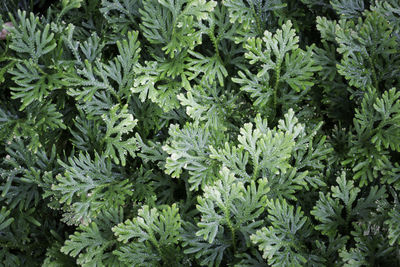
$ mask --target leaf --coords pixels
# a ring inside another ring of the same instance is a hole
[[[130,264],[136,264],[140,266],[145,266],[144,264],[148,264],[158,262],[163,259],[166,263],[169,260],[179,261],[179,249],[177,245],[180,239],[181,219],[179,214],[179,210],[174,203],[172,206],[167,206],[161,210],[154,208],[150,209],[146,204],[138,211],[138,216],[132,220],[128,220],[112,228],[114,233],[122,244],[120,248],[114,253],[122,260]]]
[[[113,90],[110,84],[104,69],[104,65],[97,61],[92,64],[87,60],[85,60],[83,68],[77,70],[77,75],[74,77],[67,78],[69,82],[79,88],[77,89],[71,88],[68,90],[68,94],[75,97],[76,101],[81,99],[86,102],[92,99],[95,94],[98,90]],[[82,77],[78,76],[81,75]]]
[[[325,17],[323,17],[317,16],[316,20],[317,26],[318,31],[320,32],[321,36],[322,39],[330,42],[335,42],[337,23],[337,22],[333,20],[329,20]]]
[[[336,181],[338,184],[338,186],[332,186],[331,190],[333,191],[332,195],[334,198],[341,199],[345,205],[345,206],[348,211],[351,210],[353,204],[360,190],[359,188],[354,187],[354,182],[352,181],[347,181],[346,178],[345,174],[343,171],[342,175],[337,178]]]
[[[272,100],[274,107],[276,106],[276,96],[281,86],[288,85],[296,92],[306,90],[314,84],[313,79],[313,73],[321,69],[321,67],[316,65],[313,59],[313,48],[309,47],[306,52],[298,47],[299,39],[289,20],[274,34],[265,30],[263,38],[258,38],[252,37],[243,45],[247,51],[245,55],[246,59],[248,59],[250,64],[257,66],[257,74],[247,70],[246,73],[238,72],[240,78],[232,78],[233,81],[241,85],[241,90],[250,93],[250,96],[255,100],[254,104],[261,107],[265,106]]]
[[[197,23],[202,20],[205,20],[210,12],[214,9],[216,2],[214,1],[196,0],[192,1],[180,0],[175,1],[157,0],[143,2],[143,8],[139,11],[142,17],[142,24],[140,25],[144,35],[151,43],[162,45],[162,49],[173,58],[176,54],[181,52],[186,47],[192,50],[195,46],[201,42],[201,33],[197,28]]]
[[[60,13],[58,15],[58,19],[59,19],[71,10],[74,9],[80,8],[83,1],[84,0],[62,0],[62,9]]]
[[[214,243],[217,235],[230,230],[232,237],[232,242],[235,242],[235,236],[237,231],[242,233],[248,247],[250,243],[249,235],[262,223],[258,218],[264,210],[266,199],[266,195],[269,191],[268,183],[266,179],[260,179],[257,184],[253,181],[246,188],[242,183],[237,181],[236,177],[227,168],[223,167],[220,172],[220,176],[221,180],[217,180],[213,186],[206,186],[204,189],[204,195],[199,197],[197,208],[201,214],[201,220],[198,224],[199,229],[196,233],[196,236],[201,236],[210,243]]]
[[[137,149],[136,143],[136,139],[132,137],[125,138],[125,135],[131,133],[133,129],[137,124],[137,120],[133,119],[132,115],[128,113],[127,109],[127,105],[123,106],[121,109],[119,105],[113,106],[110,111],[108,116],[105,114],[101,115],[104,122],[105,122],[107,131],[103,139],[105,144],[105,154],[113,159],[116,164],[122,163],[120,164],[125,167],[126,161],[126,156],[128,153],[131,157],[135,157],[135,152]]]
[[[113,29],[115,33],[124,34],[133,28],[138,28],[138,21],[140,17],[139,9],[142,8],[142,1],[134,0],[126,0],[122,1],[118,0],[101,0],[101,7],[99,10]]]
[[[215,79],[217,78],[220,86],[224,86],[224,79],[228,74],[228,73],[222,61],[219,57],[215,56],[211,57],[205,57],[199,53],[188,51],[194,58],[190,58],[188,65],[188,69],[194,73],[189,77],[189,80],[196,78],[200,73],[203,73],[203,79],[210,84],[213,84]]]
[[[321,191],[319,194],[319,199],[311,212],[311,213],[317,220],[322,223],[318,225],[314,229],[321,231],[321,233],[330,237],[334,237],[338,234],[338,229],[341,225],[345,225],[346,223],[345,219],[341,216],[343,208],[338,199],[334,199],[329,195],[323,194]]]
[[[12,16],[11,19],[14,25],[19,25],[19,27],[13,27],[9,28],[10,32],[13,35],[12,42],[9,47],[19,53],[23,53],[27,54],[25,59],[31,59],[33,63],[37,64],[39,59],[44,55],[52,51],[57,45],[54,39],[54,33],[49,33],[50,29],[50,24],[46,24],[43,30],[42,26],[39,22],[39,18],[32,13],[31,12],[28,19],[27,16],[26,11],[22,11],[18,10],[18,18],[19,22],[17,24],[16,20]]]
[[[221,238],[216,239],[214,243],[210,243],[206,241],[201,237],[196,236],[196,227],[190,223],[186,223],[185,230],[182,234],[182,238],[184,241],[183,246],[187,247],[184,251],[185,254],[195,254],[195,257],[199,259],[201,265],[214,266],[220,266],[221,262],[224,257],[224,252],[229,248],[230,244],[223,242],[224,240]],[[220,233],[219,237],[222,237]]]
[[[340,15],[345,18],[356,18],[360,17],[365,8],[364,5],[364,1],[362,0],[331,0],[330,3],[335,11]]]
[[[360,19],[357,24],[350,20],[341,20],[336,29],[336,40],[340,46],[336,49],[342,56],[342,60],[337,66],[338,72],[348,80],[350,85],[361,89],[371,87],[378,88],[380,82],[395,74],[391,68],[381,68],[377,62],[382,62],[383,65],[390,64],[395,64],[397,58],[393,55],[396,53],[396,39],[393,34],[393,28],[381,13],[367,12],[364,21]]]
[[[132,189],[128,179],[126,179],[118,172],[114,170],[110,160],[106,159],[104,155],[100,156],[96,153],[93,161],[90,155],[81,153],[78,157],[70,157],[67,164],[59,160],[59,164],[65,169],[64,173],[56,176],[57,181],[51,186],[52,190],[60,194],[59,202],[64,205],[68,212],[64,213],[64,220],[69,224],[87,224],[92,221],[102,211],[125,204],[126,198],[132,195]]]
[[[214,166],[213,166],[212,161],[208,156],[208,146],[212,141],[210,131],[203,126],[199,126],[191,124],[186,124],[183,129],[179,129],[178,125],[171,125],[169,129],[170,141],[162,147],[164,151],[168,153],[169,157],[166,159],[165,170],[166,173],[171,175],[174,178],[179,178],[184,170],[189,171],[190,177],[188,181],[191,186],[191,190],[197,190],[199,186],[203,187],[213,181]]]
[[[398,222],[400,219],[400,214],[398,205],[394,205],[396,206],[388,213],[389,217],[385,222],[386,226],[387,224],[389,228],[388,230],[389,234],[388,236],[390,245],[393,245],[400,242],[400,227],[398,223]]]
[[[73,257],[77,257],[77,264],[84,266],[108,266],[111,264],[114,266],[121,266],[124,264],[118,261],[115,255],[112,254],[113,247],[117,243],[115,239],[112,239],[111,225],[118,223],[123,220],[123,216],[122,209],[112,209],[112,210],[101,213],[99,218],[94,222],[93,222],[88,225],[80,225],[75,233],[70,235],[61,248],[61,252],[62,252]]]
[[[229,12],[230,18],[230,22],[237,24],[237,23],[242,24],[245,32],[245,36],[247,35],[254,36],[254,34],[262,35],[263,31],[269,28],[268,26],[271,26],[272,14],[275,11],[285,8],[287,4],[280,0],[265,1],[265,2],[250,0],[228,0],[223,2],[227,8]]]
[[[12,87],[12,99],[22,99],[22,104],[19,110],[23,110],[34,101],[43,101],[49,95],[52,90],[59,89],[62,85],[60,82],[61,78],[59,74],[47,74],[42,71],[39,66],[35,64],[32,60],[30,60],[23,63],[17,63],[14,68],[10,69],[8,73],[14,75],[12,78],[18,87]]]
[[[0,211],[0,230],[6,229],[14,220],[14,218],[7,218],[10,214],[10,210],[6,210],[6,207],[2,207],[2,209]]]
[[[139,93],[139,98],[143,103],[148,99],[157,104],[166,112],[170,111],[170,110],[179,106],[179,103],[176,97],[178,93],[182,88],[185,83],[186,78],[184,74],[182,75],[183,81],[179,81],[175,79],[168,77],[162,77],[161,74],[163,71],[161,68],[161,64],[156,61],[146,61],[144,66],[139,66],[137,72],[137,76],[131,89],[131,93]]]
[[[127,38],[121,41],[117,41],[117,45],[119,53],[119,55],[114,58],[114,61],[109,61],[104,67],[107,76],[118,84],[118,88],[115,92],[121,97],[128,97],[130,94],[130,89],[134,84],[134,80],[136,76],[134,73],[137,71],[137,67],[138,61],[140,57],[140,44],[138,40],[137,40],[139,32],[127,32]]]
[[[256,244],[263,253],[263,258],[267,259],[269,264],[273,266],[289,266],[304,265],[307,261],[307,249],[305,245],[305,241],[311,234],[310,222],[301,210],[299,206],[295,211],[293,206],[287,204],[285,200],[282,201],[278,200],[268,201],[268,217],[271,221],[272,226],[267,228],[265,227],[250,236],[253,243]]]

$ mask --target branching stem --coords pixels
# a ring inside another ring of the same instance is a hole
[[[251,8],[252,11],[255,18],[256,23],[257,31],[260,36],[262,36],[263,32],[261,26],[261,21],[259,16],[252,1],[249,1]]]
[[[220,59],[220,56],[218,43],[219,39],[215,37],[214,29],[215,31],[215,24],[213,23],[210,28],[209,32],[209,36],[211,40],[214,47],[217,58]]]
[[[281,63],[281,59],[278,59],[277,64],[275,70],[276,76],[275,83],[273,89],[273,111],[276,116],[277,110],[277,92],[279,87],[280,79]]]

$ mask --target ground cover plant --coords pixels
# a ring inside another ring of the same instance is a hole
[[[48,1],[35,0],[9,0],[0,2],[0,22],[3,38],[0,42],[0,266],[400,266],[400,3],[396,0],[229,0],[217,1],[195,0],[75,0]]]

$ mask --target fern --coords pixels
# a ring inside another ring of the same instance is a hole
[[[212,11],[216,4],[213,0],[207,2],[203,0],[189,1],[180,0],[176,1],[168,1],[160,0],[158,1],[145,1],[143,4],[143,8],[140,12],[143,18],[141,28],[145,37],[152,43],[162,45],[162,50],[163,50],[172,57],[181,52],[184,46],[193,49],[201,40],[201,32],[196,28],[196,24],[207,17],[208,12]]]
[[[134,137],[127,138],[126,140],[122,140],[122,136],[126,134],[130,133],[137,123],[137,120],[134,120],[132,115],[127,113],[127,106],[125,106],[120,109],[119,106],[114,106],[110,111],[110,116],[102,116],[107,128],[103,141],[106,145],[105,150],[106,155],[109,155],[114,161],[117,164],[121,163],[124,166],[126,163],[126,155],[128,152],[130,156],[135,157],[136,141]]]
[[[263,257],[267,259],[269,264],[275,266],[287,265],[291,266],[298,265],[304,265],[307,261],[307,253],[306,240],[312,234],[312,229],[309,221],[299,207],[295,211],[293,206],[288,205],[286,201],[278,201],[268,201],[267,203],[270,215],[268,217],[272,225],[268,228],[263,228],[251,236],[252,243],[259,244],[259,248],[263,253]]]
[[[133,0],[126,0],[122,1],[114,0],[101,0],[101,7],[99,10],[113,29],[113,31],[119,34],[124,34],[129,31],[133,29],[137,29],[138,25],[139,15],[139,10],[142,6],[141,1]]]
[[[341,266],[399,266],[399,215],[400,163],[399,101],[400,69],[400,7],[397,0],[368,1],[354,0],[232,0],[216,1],[194,0],[66,0],[49,2],[42,0],[0,0],[0,187],[0,266]]]
[[[306,52],[298,48],[299,38],[295,35],[295,31],[292,27],[292,23],[289,21],[273,35],[269,32],[265,30],[263,38],[250,38],[244,46],[247,51],[245,55],[251,64],[259,64],[260,68],[255,74],[248,71],[245,72],[239,71],[239,78],[234,78],[233,81],[241,85],[241,90],[249,93],[251,97],[255,99],[254,105],[264,107],[268,104],[272,104],[272,115],[275,112],[278,104],[278,95],[283,93],[281,87],[288,86],[295,92],[299,92],[302,90],[308,90],[313,84],[311,79],[314,72],[318,71],[320,67],[314,64],[312,57],[312,47],[309,47]],[[287,93],[293,94],[292,91]]]
[[[397,61],[397,57],[393,54],[396,50],[396,41],[395,37],[391,35],[393,28],[384,18],[382,14],[376,13],[366,13],[366,17],[364,21],[360,20],[357,24],[349,20],[341,20],[336,31],[336,39],[339,44],[338,52],[344,56],[338,68],[338,72],[348,80],[350,85],[362,88],[372,86],[378,89],[380,81],[385,77],[394,75],[391,69],[383,68],[377,68],[376,63],[382,61],[386,62],[390,65]],[[366,44],[361,45],[360,41]]]
[[[114,227],[113,231],[123,245],[115,253],[122,261],[139,266],[148,266],[148,264],[155,265],[161,259],[169,263],[173,262],[178,263],[180,259],[178,242],[180,238],[179,233],[181,226],[181,220],[178,213],[179,211],[175,204],[170,207],[167,207],[159,211],[155,208],[150,209],[147,205],[138,211],[138,217],[127,221]]]
[[[249,36],[256,35],[261,36],[266,29],[274,22],[273,20],[272,13],[277,10],[285,8],[287,4],[280,0],[269,1],[265,1],[255,0],[257,1],[249,0],[244,1],[242,0],[234,0],[230,1],[226,1],[224,4],[228,7],[230,18],[231,23],[235,23],[238,22],[243,25],[244,30],[250,32],[250,34],[246,32]]]
[[[92,221],[100,212],[108,208],[117,207],[124,204],[127,196],[131,195],[131,185],[128,180],[124,179],[122,175],[113,169],[112,163],[103,156],[95,155],[94,160],[88,155],[80,154],[79,157],[69,158],[68,163],[58,162],[65,170],[64,174],[57,175],[57,182],[53,184],[51,189],[56,192],[60,192],[61,196],[59,200],[60,204],[65,204],[66,213],[63,219],[70,224],[87,224]]]
[[[291,133],[282,131],[270,130],[267,126],[266,120],[262,120],[259,115],[256,119],[256,124],[254,128],[252,123],[245,124],[240,130],[240,134],[237,138],[239,145],[234,147],[226,143],[224,148],[217,150],[211,146],[211,157],[216,159],[232,170],[233,172],[246,181],[262,177],[267,177],[273,174],[285,173],[290,166],[288,162],[295,144]],[[247,170],[249,169],[248,164],[252,165],[250,173]]]
[[[356,174],[355,178],[362,177],[360,184],[364,185],[376,178],[381,174],[385,173],[385,170],[390,170],[395,172],[396,165],[391,164],[388,160],[388,149],[394,150],[398,150],[396,141],[398,137],[397,128],[397,106],[399,94],[393,89],[384,93],[382,98],[378,98],[375,91],[369,91],[365,96],[361,104],[361,109],[356,111],[354,122],[356,134],[350,142],[358,147],[350,149],[349,153],[359,153],[362,151],[369,151],[367,156],[363,156],[359,157],[357,163],[352,156],[342,163],[351,165]],[[376,164],[374,171],[366,167],[368,163]],[[395,182],[391,178],[385,178],[381,181],[388,181]]]
[[[345,18],[356,18],[360,17],[365,8],[363,0],[352,0],[348,1],[338,0],[332,0],[330,2],[335,11],[340,15]]]
[[[247,188],[240,182],[238,182],[234,175],[226,168],[222,168],[220,172],[220,179],[211,186],[204,187],[204,197],[198,197],[198,203],[197,208],[201,215],[201,220],[197,224],[199,229],[196,233],[196,236],[201,236],[204,240],[213,245],[212,247],[220,247],[221,251],[215,251],[205,259],[204,258],[208,253],[204,253],[198,249],[187,249],[184,253],[196,253],[197,256],[203,258],[208,265],[219,265],[223,251],[228,248],[215,239],[221,239],[224,233],[228,234],[227,240],[224,243],[232,247],[234,252],[240,249],[238,246],[250,246],[250,234],[263,223],[258,218],[264,210],[263,206],[266,200],[265,194],[269,191],[266,179],[259,180],[257,185],[253,180]],[[199,240],[195,242],[190,242],[192,246],[197,247],[206,246]]]
[[[10,44],[10,48],[14,50],[19,53],[26,54],[26,58],[32,59],[33,63],[38,63],[39,58],[40,58],[52,51],[57,45],[54,40],[54,34],[50,32],[50,25],[48,24],[43,27],[39,21],[39,18],[32,13],[31,12],[28,19],[25,11],[18,11],[18,18],[19,24],[12,16],[11,18],[14,25],[19,25],[19,27],[13,27],[9,28],[13,38],[12,37],[13,42]]]
[[[348,234],[350,223],[354,220],[359,220],[361,224],[364,220],[368,220],[371,215],[370,213],[376,206],[377,201],[385,196],[385,192],[384,188],[378,189],[375,187],[371,188],[367,198],[361,198],[356,202],[357,197],[360,193],[360,189],[354,186],[354,181],[346,181],[346,174],[342,173],[337,179],[338,186],[332,186],[331,189],[332,193],[325,195],[321,192],[320,195],[320,200],[318,200],[317,204],[311,212],[316,218],[321,223],[314,228],[321,231],[321,233],[331,238],[335,237],[339,234]],[[341,233],[341,227],[344,227],[344,232]],[[345,213],[345,217],[341,215]]]
[[[108,265],[119,266],[123,266],[122,262],[119,262],[115,255],[114,256],[110,250],[116,244],[116,240],[110,240],[112,237],[112,232],[110,226],[111,225],[121,222],[123,219],[123,211],[118,209],[103,212],[100,217],[96,220],[98,222],[93,222],[88,225],[81,225],[74,234],[69,236],[69,238],[61,248],[61,252],[77,258],[77,263],[82,266],[104,266]],[[84,251],[86,253],[80,253]]]
[[[163,146],[163,150],[167,152],[169,156],[166,160],[165,169],[166,167],[166,173],[174,177],[178,178],[184,169],[189,171],[191,176],[188,181],[191,185],[191,189],[198,189],[199,186],[204,186],[212,182],[212,175],[214,171],[213,165],[211,160],[208,156],[208,147],[212,141],[209,130],[204,127],[196,127],[193,125],[187,124],[184,129],[180,130],[177,125],[171,125],[169,132],[171,139],[171,144],[167,144]]]

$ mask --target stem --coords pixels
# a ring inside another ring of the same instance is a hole
[[[277,93],[280,80],[280,75],[281,59],[278,59],[276,69],[275,67],[276,77],[275,82],[273,90],[273,106],[274,116],[276,115],[277,111],[276,112],[277,106]]]
[[[150,242],[155,246],[157,251],[162,259],[163,257],[164,259],[164,256],[161,250],[161,248],[159,244],[158,239],[157,241],[152,230],[150,228],[149,230]]]
[[[209,32],[209,36],[211,40],[215,50],[217,58],[220,59],[220,55],[219,50],[218,41],[216,37],[215,36],[214,31],[215,27],[214,23],[213,23],[210,28]]]
[[[368,61],[371,67],[372,73],[372,82],[375,88],[378,89],[378,82],[375,69],[371,57],[368,57]]]
[[[367,57],[368,62],[370,66],[370,68],[372,72],[372,83],[375,88],[378,89],[378,82],[376,72],[374,66],[374,61],[373,63],[372,58],[375,58],[375,50],[373,47],[372,50],[370,54],[365,50],[364,49],[361,53],[366,59]]]
[[[351,205],[349,206],[350,205],[346,205],[346,219],[345,228],[347,233],[349,230],[349,225],[351,217],[350,214],[351,216]]]
[[[257,178],[259,170],[259,166],[258,162],[259,158],[259,156],[257,153],[257,157],[253,158],[253,164],[255,164],[254,171],[253,170],[252,180],[255,180]]]
[[[232,240],[233,250],[234,254],[236,251],[236,244],[235,233],[235,229],[233,227],[231,222],[230,221],[229,219],[228,221],[228,226],[231,231]]]
[[[252,178],[252,180],[255,180],[257,178],[259,169],[258,166],[259,165],[256,165],[254,171]]]
[[[263,32],[261,28],[261,23],[260,18],[257,13],[255,9],[254,5],[252,1],[250,1],[251,10],[252,10],[254,17],[255,17],[257,30],[260,36],[262,36]]]
[[[235,234],[235,230],[230,219],[230,212],[228,208],[225,208],[224,211],[225,215],[225,219],[229,228],[231,232],[232,240],[233,251],[235,254],[236,250],[236,243]],[[229,204],[228,202],[226,207],[230,206],[230,203]],[[231,202],[229,200],[227,201]]]

